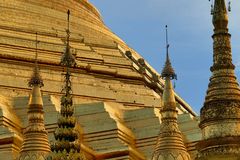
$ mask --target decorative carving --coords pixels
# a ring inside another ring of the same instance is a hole
[[[235,101],[223,100],[221,101],[213,101],[205,104],[203,108],[201,110],[201,123],[203,123],[205,121],[209,121],[213,120],[214,121],[222,119],[228,119],[232,118],[232,119],[236,118],[240,118],[240,101]]]
[[[153,160],[189,160],[191,159],[189,155],[186,155],[184,151],[175,151],[177,152],[172,153],[174,152],[167,152],[163,153],[163,152],[158,154],[153,157]]]
[[[43,160],[47,159],[46,153],[42,152],[26,152],[28,153],[21,154],[18,160]]]
[[[222,155],[225,156],[223,155],[227,156],[225,155],[230,154],[237,156],[238,158],[240,155],[240,147],[238,146],[216,146],[216,147],[205,149],[207,150],[202,150],[198,156],[198,159],[206,157],[204,158],[206,158],[210,156],[218,155],[218,156]]]
[[[160,134],[166,132],[180,132],[180,130],[179,130],[177,122],[164,120],[165,121],[161,124],[160,129]]]

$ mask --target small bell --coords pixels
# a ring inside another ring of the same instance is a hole
[[[231,12],[231,1],[229,1],[228,6],[228,11]]]
[[[214,13],[214,8],[212,4],[211,6],[211,15],[215,14]]]

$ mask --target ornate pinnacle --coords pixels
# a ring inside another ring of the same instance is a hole
[[[185,146],[183,141],[182,134],[179,129],[178,127],[177,120],[177,113],[175,97],[174,90],[171,81],[171,79],[175,78],[176,76],[172,67],[170,61],[168,54],[168,46],[169,48],[168,41],[167,44],[167,56],[165,66],[161,76],[165,77],[165,82],[163,94],[162,99],[162,107],[160,111],[161,115],[161,120],[162,122],[160,127],[160,131],[157,143],[154,151],[152,160],[169,159],[170,155],[173,157],[181,157],[181,159],[186,160],[190,160],[190,157]],[[167,37],[166,40],[167,41]]]
[[[72,91],[71,78],[70,67],[72,67],[76,65],[74,56],[72,54],[70,48],[69,41],[70,37],[69,22],[70,16],[70,12],[68,9],[68,27],[66,31],[67,33],[67,38],[66,49],[63,54],[60,64],[64,66],[66,68],[65,79],[65,84],[62,90],[64,94],[61,99],[61,115],[58,120],[57,125],[58,123],[58,128],[55,130],[54,135],[56,142],[50,146],[53,153],[50,157],[51,160],[59,160],[63,159],[74,160],[80,160],[84,159],[84,157],[80,151],[80,144],[78,138],[78,133],[75,129],[76,122],[76,118],[73,116],[74,110],[74,108],[72,98]]]
[[[172,66],[171,63],[169,56],[169,47],[170,45],[168,43],[168,35],[167,24],[166,26],[166,61],[163,69],[161,74],[163,78],[164,77],[166,78],[168,77],[172,79],[177,79],[177,75],[176,75]]]
[[[226,30],[227,32],[228,21],[227,8],[226,10],[225,0],[215,0],[213,12],[213,19],[212,19],[214,27],[215,27],[215,33],[218,30]]]
[[[37,159],[45,159],[48,155],[50,151],[50,146],[48,141],[47,132],[44,123],[44,118],[43,103],[41,91],[40,87],[44,86],[43,85],[43,81],[40,75],[39,70],[37,63],[37,42],[38,44],[37,37],[37,33],[36,35],[36,47],[35,64],[32,77],[28,83],[31,88],[32,86],[32,92],[29,99],[28,116],[28,124],[25,130],[24,131],[24,139],[19,156],[16,160]]]
[[[198,160],[223,159],[235,159],[235,157],[240,157],[240,144],[238,143],[240,138],[240,134],[239,130],[240,126],[240,89],[234,71],[235,67],[232,62],[231,42],[230,40],[231,36],[228,32],[228,16],[226,7],[225,0],[215,0],[214,5],[213,13],[213,17],[212,21],[214,26],[214,33],[212,37],[214,42],[213,45],[213,65],[211,68],[212,75],[209,83],[207,93],[205,99],[204,105],[201,109],[201,117],[199,127],[201,128],[203,135],[203,139],[197,145],[199,153],[199,157]]]
[[[226,7],[225,0],[215,0],[214,4],[213,15],[212,21],[214,26],[214,33],[213,37],[214,43],[214,63],[212,67],[211,66],[211,71],[213,71],[221,69],[235,69],[235,67],[232,63],[231,44],[230,39],[231,35],[228,32],[228,15]]]
[[[67,13],[68,15],[68,19],[67,17],[68,23],[67,29],[66,31],[67,35],[66,40],[66,47],[64,52],[62,56],[60,64],[67,67],[71,67],[76,66],[75,58],[72,53],[71,48],[69,44],[70,38],[70,12],[69,9]]]
[[[40,87],[44,86],[43,81],[39,72],[38,61],[37,63],[38,53],[38,42],[39,44],[37,37],[37,32],[36,35],[36,48],[35,61],[35,65],[34,67],[32,76],[28,83],[29,86],[32,87],[38,85]]]

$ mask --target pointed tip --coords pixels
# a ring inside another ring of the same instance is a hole
[[[67,13],[67,30],[66,31],[68,36],[68,40],[66,41],[69,41],[70,33],[70,10],[68,10]]]
[[[76,62],[75,57],[72,53],[70,45],[70,19],[69,21],[70,17],[70,10],[68,10],[68,24],[66,32],[67,36],[66,34],[66,43],[67,41],[65,48],[65,50],[62,56],[60,63],[62,65],[68,67],[76,66]]]
[[[67,13],[68,17],[68,22],[70,19],[70,10],[68,9]]]

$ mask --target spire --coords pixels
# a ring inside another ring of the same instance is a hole
[[[71,50],[69,43],[70,37],[69,23],[70,19],[70,12],[68,9],[68,19],[67,17],[68,23],[68,27],[66,31],[67,35],[66,41],[66,48],[61,59],[60,65],[64,66],[66,72],[65,75],[65,84],[62,90],[63,94],[62,98],[61,99],[61,114],[59,119],[58,120],[58,127],[55,131],[54,135],[56,142],[52,145],[51,146],[52,154],[50,155],[50,159],[55,160],[67,159],[70,160],[79,160],[84,159],[84,157],[80,151],[80,147],[78,133],[75,129],[76,123],[76,119],[73,115],[74,111],[73,101],[72,98],[72,94],[71,75],[70,68],[75,66],[76,65],[75,61],[75,57],[72,55]]]
[[[174,90],[172,86],[171,79],[175,78],[176,76],[172,67],[170,61],[168,54],[168,48],[169,46],[167,42],[167,49],[166,62],[163,70],[162,75],[165,79],[165,84],[162,99],[162,107],[160,111],[161,115],[161,121],[160,132],[156,146],[154,151],[152,160],[166,160],[171,159],[175,160],[179,159],[186,160],[190,160],[190,157],[184,144],[182,135],[178,127],[177,120],[177,113],[175,97]]]
[[[43,103],[42,100],[41,92],[40,88],[43,86],[43,82],[40,75],[37,63],[37,33],[36,35],[36,48],[35,65],[34,67],[33,74],[29,82],[29,86],[32,87],[32,92],[30,96],[29,102],[28,115],[28,125],[24,132],[24,139],[23,143],[18,160],[26,160],[31,159],[35,160],[40,159],[45,159],[49,153],[50,152],[50,148],[48,140],[47,132],[45,128],[44,121]]]
[[[209,83],[207,93],[204,104],[201,110],[200,128],[201,128],[203,135],[203,139],[198,145],[199,155],[199,159],[209,160],[214,159],[226,159],[231,160],[235,158],[240,156],[239,149],[240,151],[240,146],[239,142],[240,138],[240,90],[234,71],[235,67],[232,62],[231,44],[230,39],[231,36],[228,32],[228,16],[226,7],[225,0],[215,0],[213,10],[213,18],[212,20],[214,28],[214,33],[212,37],[214,42],[213,45],[213,64],[211,68],[212,75]]]
[[[162,77],[170,77],[172,79],[176,79],[177,77],[171,64],[171,62],[169,56],[169,48],[170,46],[168,42],[168,29],[166,24],[166,59],[164,67],[162,71]]]
[[[67,34],[66,41],[66,47],[63,55],[62,56],[60,64],[63,66],[66,66],[64,67],[69,68],[76,65],[75,58],[72,54],[70,44],[69,45],[70,37],[70,33],[71,35],[70,28],[70,12],[68,9],[67,15],[68,13],[67,21],[68,21],[67,25],[66,34]]]
[[[40,75],[39,70],[37,59],[38,57],[38,48],[37,50],[38,46],[38,42],[39,44],[37,37],[37,32],[36,34],[36,49],[35,60],[35,64],[32,76],[28,84],[29,84],[29,87],[32,87],[38,85],[40,88],[44,86],[43,81]]]

